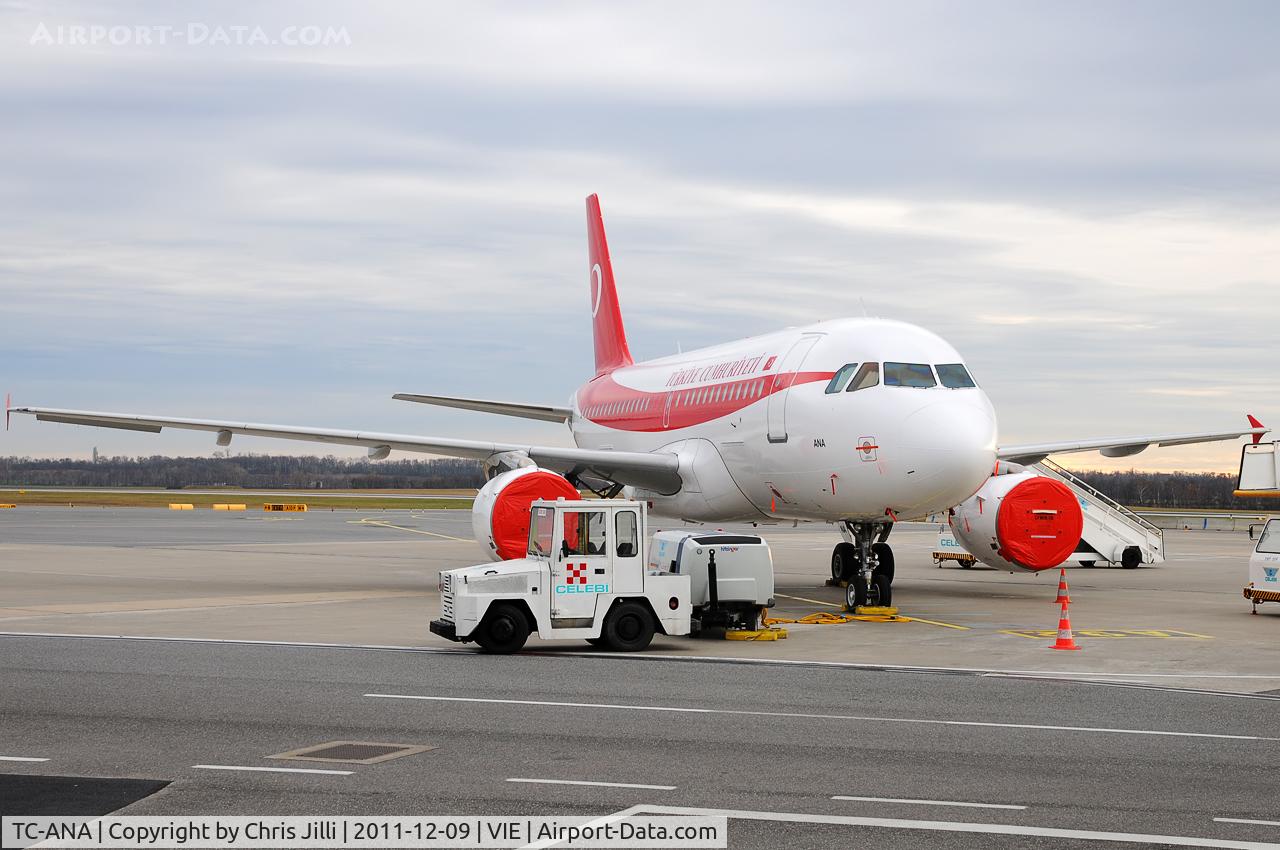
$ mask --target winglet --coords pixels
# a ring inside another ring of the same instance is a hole
[[[5,430],[8,431],[10,426],[11,398],[10,393],[6,393],[5,406]]]
[[[1253,428],[1265,428],[1259,420],[1251,414],[1246,414],[1248,421]],[[1259,444],[1264,432],[1257,432],[1252,435],[1254,445]]]

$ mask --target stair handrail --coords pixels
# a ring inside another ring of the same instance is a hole
[[[1042,460],[1036,465],[1044,467],[1055,474],[1066,479],[1076,486],[1086,491],[1089,495],[1146,530],[1153,533],[1162,540],[1164,535],[1160,528],[1087,483],[1064,468],[1046,458]]]

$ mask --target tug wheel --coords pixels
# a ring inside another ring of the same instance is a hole
[[[605,621],[601,636],[607,646],[616,651],[629,652],[642,650],[649,646],[654,635],[656,628],[653,617],[647,608],[635,602],[622,602],[613,608]]]
[[[515,606],[505,603],[497,603],[491,606],[475,637],[476,642],[484,652],[494,654],[511,654],[517,652],[524,646],[529,634],[529,626],[523,612]]]

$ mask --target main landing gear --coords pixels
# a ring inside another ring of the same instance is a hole
[[[892,584],[894,573],[894,559],[891,547],[885,542],[892,528],[892,521],[865,522],[844,521],[840,526],[844,541],[836,545],[832,554],[831,569],[833,582],[846,582],[846,606],[851,612],[861,606],[890,606],[892,601]]]

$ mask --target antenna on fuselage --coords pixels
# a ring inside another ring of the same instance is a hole
[[[865,302],[862,296],[859,296],[859,301],[863,311],[864,318],[869,318],[869,314],[866,307]]]

